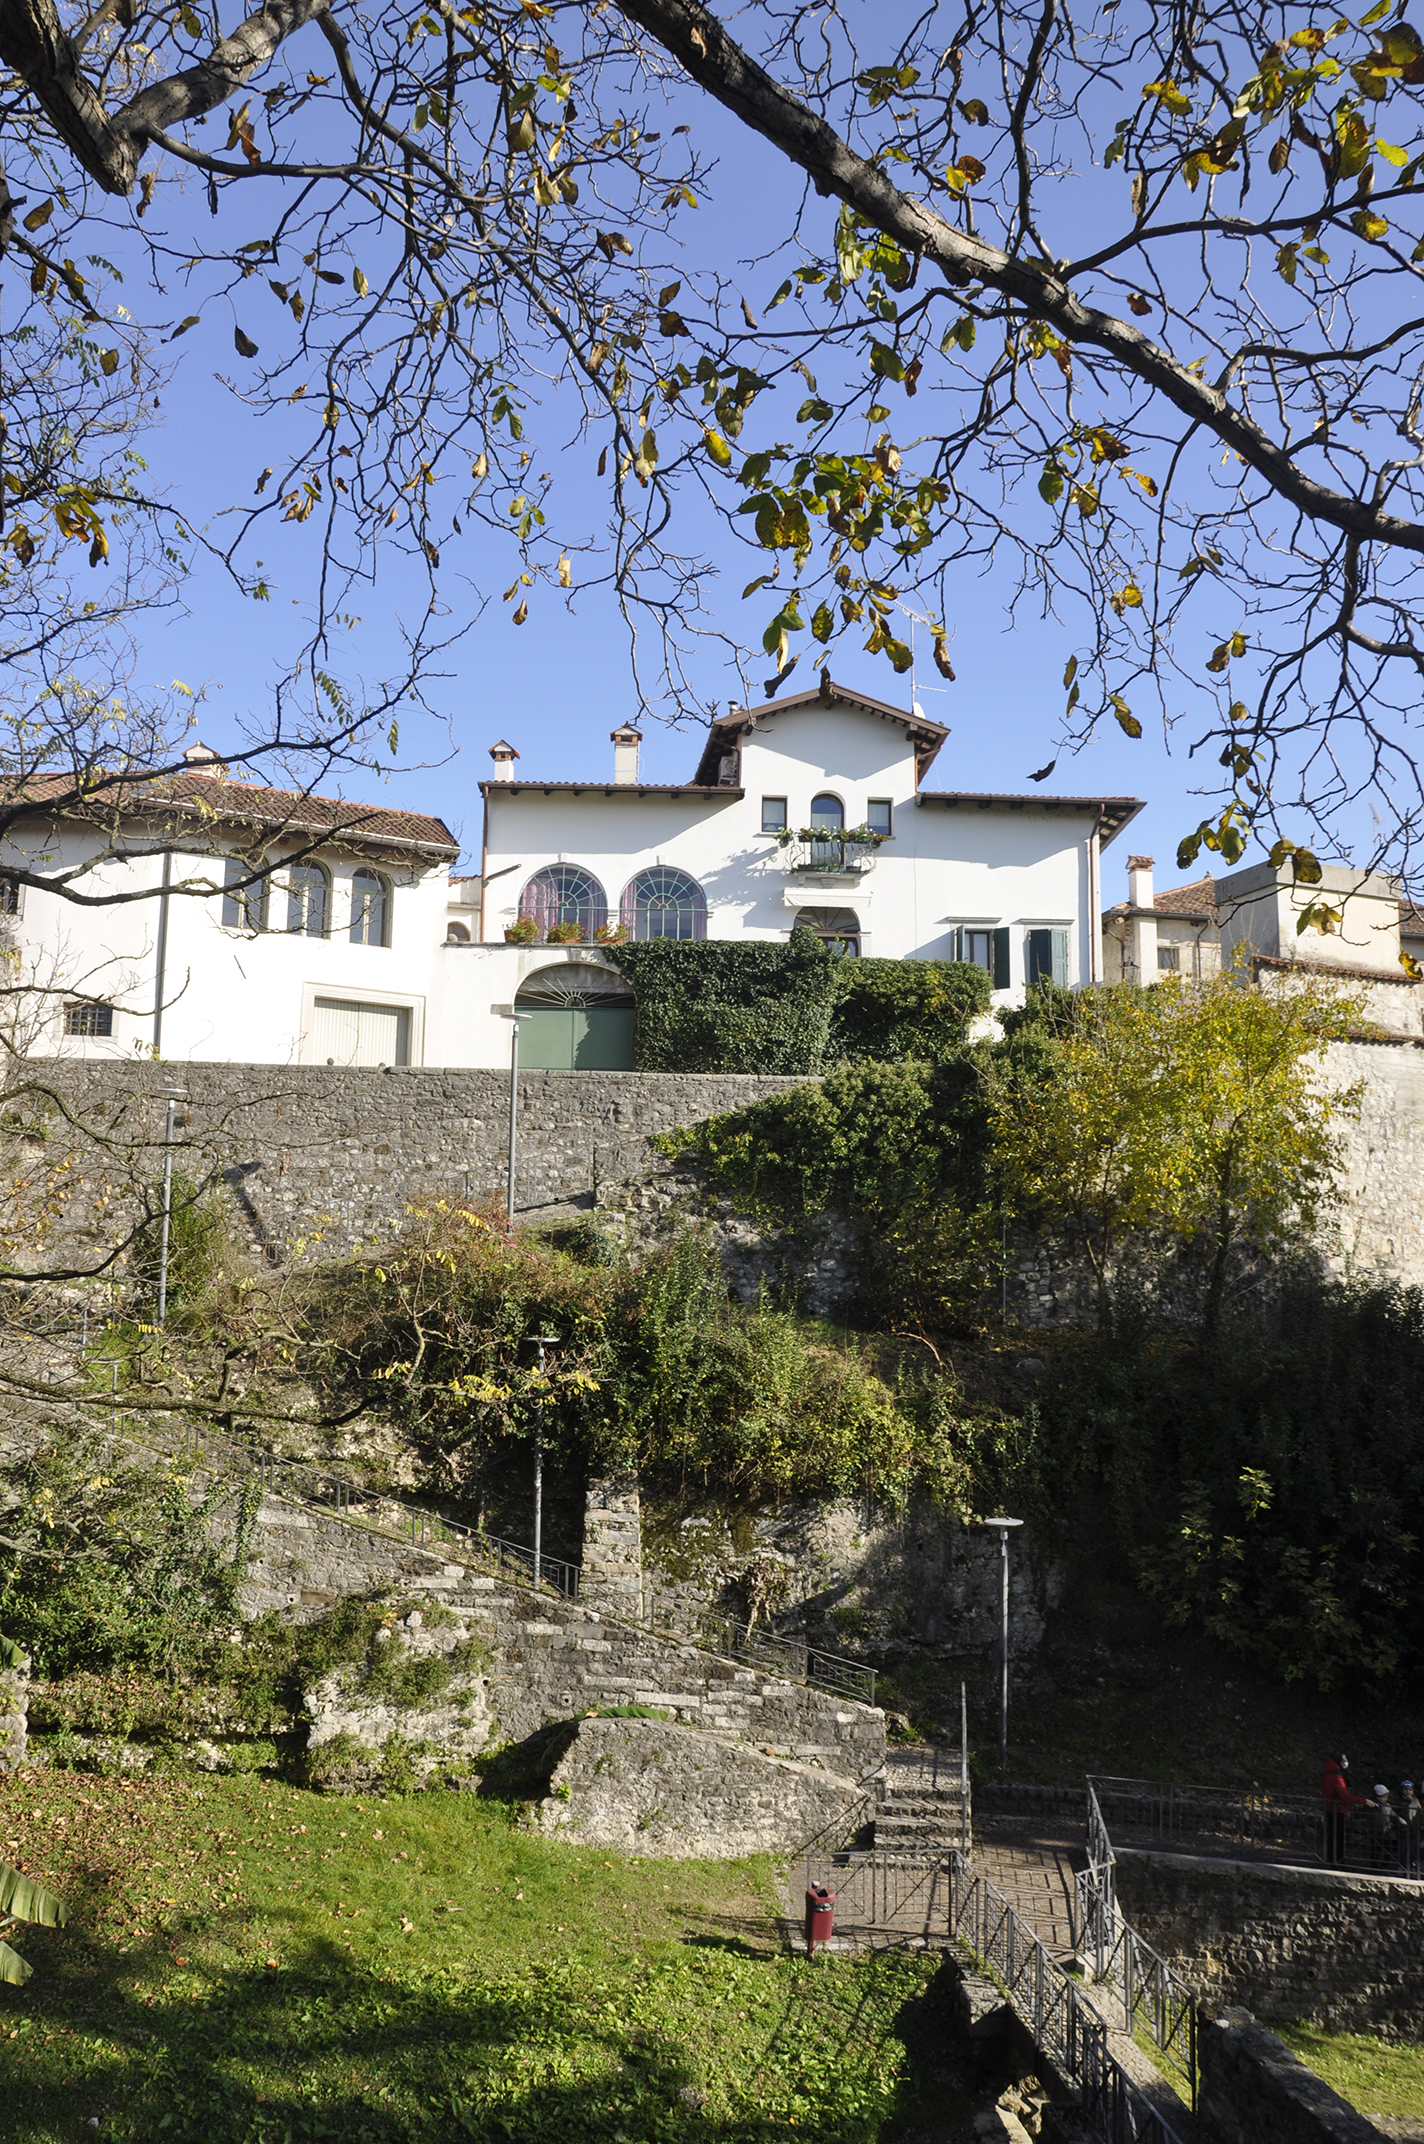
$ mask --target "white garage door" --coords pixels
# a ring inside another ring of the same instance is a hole
[[[319,997],[315,999],[310,1060],[318,1064],[331,1063],[341,1066],[405,1065],[408,1061],[410,1009]]]

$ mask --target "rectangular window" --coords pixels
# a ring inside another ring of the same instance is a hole
[[[1157,966],[1160,971],[1181,972],[1181,949],[1179,945],[1158,944],[1157,953]]]
[[[994,932],[989,928],[965,927],[958,933],[959,945],[958,958],[992,973],[994,964],[993,955]]]
[[[762,804],[761,830],[765,833],[784,831],[787,826],[787,799],[783,797],[763,797]]]
[[[1068,983],[1068,933],[1066,929],[1038,928],[1027,931],[1025,946],[1025,980],[1029,985],[1041,979],[1047,979],[1064,988]]]
[[[81,1003],[66,1006],[64,1012],[64,1031],[66,1035],[86,1037],[111,1037],[113,1032],[114,1007],[108,1004]]]
[[[892,832],[892,804],[890,799],[869,799],[866,823],[870,831],[888,837]]]
[[[244,886],[243,881],[251,878],[252,866],[238,858],[227,858],[224,867],[224,891],[222,905],[222,922],[224,926],[258,932],[266,927],[268,882],[265,878]]]

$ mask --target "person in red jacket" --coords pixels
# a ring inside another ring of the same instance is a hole
[[[1325,1818],[1325,1860],[1328,1865],[1339,1865],[1346,1859],[1346,1839],[1349,1810],[1355,1806],[1372,1806],[1370,1798],[1354,1795],[1347,1784],[1348,1758],[1341,1754],[1328,1756],[1325,1762],[1322,1787]]]

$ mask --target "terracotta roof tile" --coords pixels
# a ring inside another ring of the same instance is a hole
[[[174,812],[184,818],[211,818],[232,825],[281,829],[308,836],[327,832],[345,840],[417,847],[457,857],[460,845],[443,821],[432,816],[241,782],[209,774],[177,773],[147,781],[120,783],[95,791],[89,804],[76,799],[74,778],[62,774],[34,776],[7,799],[10,804],[54,805],[68,817],[106,817],[117,809],[129,815]]]
[[[1158,910],[1178,914],[1216,916],[1215,879],[1208,875],[1199,880],[1177,888],[1165,890],[1155,896],[1154,905]]]

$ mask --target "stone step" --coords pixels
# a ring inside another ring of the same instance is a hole
[[[876,1844],[887,1846],[911,1842],[938,1845],[958,1845],[960,1840],[959,1826],[925,1819],[889,1818],[877,1816],[875,1823]]]

